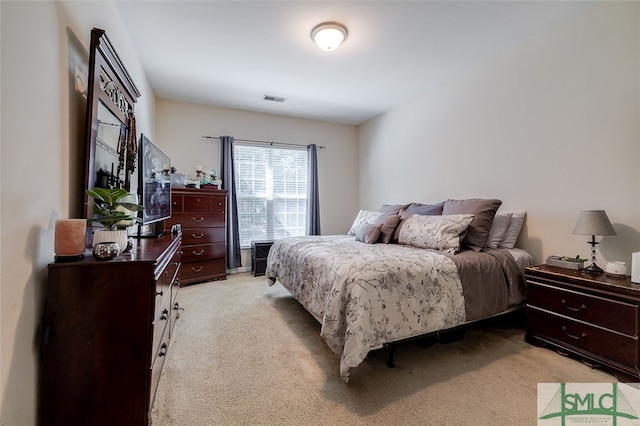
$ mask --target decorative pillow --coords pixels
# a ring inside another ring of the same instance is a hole
[[[495,199],[474,199],[454,200],[450,199],[445,202],[442,215],[461,214],[474,214],[473,220],[469,226],[461,244],[464,247],[468,247],[475,251],[480,251],[486,244],[492,222],[496,213],[503,201]]]
[[[369,244],[374,244],[378,239],[380,235],[382,224],[377,224],[363,223],[357,227],[356,232],[356,241],[360,241]]]
[[[411,203],[406,209],[399,211],[400,217],[400,221],[396,228],[395,232],[392,238],[391,242],[397,243],[399,235],[400,229],[403,226],[404,220],[411,216],[412,214],[425,215],[441,215],[443,210],[444,202],[435,204],[431,204]]]
[[[399,243],[421,248],[425,248],[443,251],[453,254],[457,253],[460,249],[461,236],[463,235],[474,218],[473,214],[461,214],[457,215],[428,216],[418,215],[413,215],[406,219],[400,231],[399,238]]]
[[[376,212],[372,211],[360,210],[352,225],[352,226],[348,232],[348,235],[356,235],[356,230],[359,225],[366,223],[372,223],[381,216],[384,214],[381,212]]]
[[[431,204],[411,203],[406,209],[407,212],[422,215],[439,215],[443,214],[443,208],[445,203],[444,201],[436,204]]]
[[[509,225],[506,231],[504,236],[499,244],[499,248],[504,248],[509,249],[514,248],[522,228],[526,215],[527,211],[520,211],[518,212],[513,212]]]
[[[394,232],[400,221],[400,216],[396,211],[391,213],[387,213],[379,217],[374,223],[377,224],[381,224],[380,235],[378,241],[380,243],[388,244],[391,240],[393,236]]]
[[[405,209],[410,205],[406,204],[397,204],[395,205],[383,204],[379,210],[380,212],[387,213],[398,212],[401,210]]]
[[[486,247],[493,248],[498,248],[500,243],[505,235],[511,219],[513,213],[496,213],[496,214],[493,220],[487,240]]]

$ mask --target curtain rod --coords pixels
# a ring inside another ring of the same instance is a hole
[[[244,142],[260,143],[273,145],[275,144],[277,145],[294,146],[304,147],[308,145],[289,143],[269,141],[258,140],[244,139],[234,138],[234,140]],[[202,139],[215,139],[220,140],[220,137],[206,136],[202,136]],[[321,149],[326,149],[326,147],[324,146],[319,146],[316,148]]]

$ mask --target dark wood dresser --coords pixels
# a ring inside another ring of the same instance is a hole
[[[182,260],[183,266],[180,272],[180,282],[182,286],[213,280],[226,279],[226,213],[227,191],[214,189],[172,189],[172,217],[164,223],[169,230],[172,225],[177,223],[181,225],[183,237],[182,248]]]
[[[629,277],[613,278],[603,274],[593,274],[556,267],[543,265],[525,268],[525,274],[527,289],[527,330],[525,338],[527,342],[552,348],[562,354],[576,356],[589,365],[601,367],[615,375],[620,381],[631,382],[640,382],[639,322],[640,298],[640,284],[632,283]]]
[[[121,255],[110,261],[96,261],[89,250],[81,261],[49,264],[45,308],[40,331],[40,347],[41,355],[39,388],[38,425],[148,425],[156,389],[179,311],[177,275],[180,268],[180,254],[181,236],[177,235],[135,240],[131,255]]]

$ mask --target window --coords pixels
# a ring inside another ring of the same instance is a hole
[[[271,146],[261,146],[238,144],[234,144],[234,161],[240,242],[242,248],[250,247],[251,241],[264,240],[276,240],[283,237],[306,235],[307,167],[308,160],[306,150],[275,148]]]

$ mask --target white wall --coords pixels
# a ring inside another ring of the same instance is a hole
[[[214,136],[231,135],[238,139],[262,140],[306,145],[313,143],[327,148],[318,152],[318,166],[321,211],[320,213],[322,234],[346,233],[358,211],[357,136],[357,128],[352,126],[223,108],[199,105],[162,99],[157,99],[156,131],[157,137],[155,142],[171,157],[172,163],[180,172],[193,176],[196,165],[202,165],[203,169],[216,169],[219,173],[219,141],[214,139],[205,140],[201,136]],[[249,266],[249,262],[243,260],[243,266]]]
[[[519,245],[530,251],[538,263],[551,254],[589,256],[588,236],[571,235],[580,209],[605,209],[619,235],[605,238],[600,245],[600,265],[604,267],[604,259],[630,261],[631,253],[640,249],[640,4],[636,2],[607,2],[591,5],[584,13],[548,30],[517,50],[506,53],[484,68],[475,70],[464,78],[368,122],[359,129],[360,198],[362,208],[377,209],[381,203],[436,202],[449,198],[488,197],[503,199],[502,211],[528,210],[528,219]]]
[[[1,55],[1,119],[0,184],[1,192],[0,225],[0,301],[1,315],[0,384],[1,388],[0,425],[30,425],[35,423],[37,365],[37,326],[42,310],[47,264],[53,260],[53,225],[56,218],[75,217],[81,209],[82,199],[72,195],[83,179],[75,172],[77,156],[82,151],[84,124],[84,110],[69,102],[75,96],[69,74],[74,39],[79,40],[87,61],[92,26],[105,29],[142,94],[137,106],[138,130],[150,134],[154,128],[154,97],[114,4],[110,2],[62,2],[58,1],[28,2],[0,1]]]

